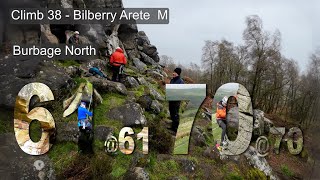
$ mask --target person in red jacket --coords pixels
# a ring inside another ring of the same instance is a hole
[[[222,129],[221,140],[220,145],[223,145],[224,140],[226,133],[227,126],[226,115],[227,117],[226,109],[228,98],[226,95],[221,101],[217,103],[216,118],[218,124]]]
[[[113,74],[112,79],[112,81],[119,82],[120,82],[120,73],[121,68],[122,68],[127,64],[127,60],[122,49],[119,47],[117,47],[115,52],[111,55],[110,60],[110,64],[112,67]]]

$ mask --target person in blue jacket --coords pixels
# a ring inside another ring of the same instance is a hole
[[[102,72],[100,68],[96,67],[92,67],[89,69],[89,73],[93,74],[94,76],[97,75],[98,75],[103,78],[107,78],[107,76]]]
[[[178,127],[180,119],[179,114],[180,107],[181,101],[169,101],[169,105],[170,117],[172,121],[172,127],[170,129],[175,132],[177,132]],[[173,77],[170,82],[170,84],[184,84],[184,82],[180,76],[181,72],[182,72],[181,68],[177,68],[174,70]]]
[[[94,114],[86,109],[86,104],[85,102],[81,102],[81,103],[78,109],[78,126],[80,130],[87,129],[89,129],[89,131],[92,127],[90,122],[89,121],[88,117],[92,117],[93,115]]]

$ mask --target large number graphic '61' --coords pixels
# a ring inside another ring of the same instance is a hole
[[[188,150],[189,144],[190,134],[196,114],[206,95],[206,84],[171,84],[166,86],[166,99],[169,101],[188,101],[188,107],[182,114],[180,118],[179,126],[177,131],[175,144],[174,149],[174,154],[188,154]],[[226,144],[228,144],[227,148],[222,149],[225,155],[238,155],[243,153],[249,146],[252,134],[253,128],[253,117],[251,116],[253,113],[250,95],[246,88],[238,83],[237,98],[239,109],[239,125],[238,134],[237,138],[233,141],[231,141],[226,138]],[[223,90],[221,86],[217,91],[216,96]],[[229,83],[224,85],[235,84],[233,83]]]

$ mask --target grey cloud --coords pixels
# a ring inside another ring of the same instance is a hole
[[[181,1],[164,0],[160,1],[152,0],[124,0],[125,7],[165,7],[170,8],[170,25],[139,25],[139,30],[145,30],[153,44],[157,45],[160,53],[171,56],[177,61],[184,64],[188,64],[192,62],[200,64],[202,49],[205,40],[219,40],[224,38],[237,44],[243,43],[242,38],[242,33],[245,28],[245,20],[246,16],[254,14],[259,15],[263,21],[265,30],[273,32],[274,30],[279,29],[282,35],[282,51],[285,56],[297,60],[302,70],[305,68],[310,55],[320,44],[320,39],[318,34],[320,27],[316,20],[320,19],[320,13],[316,11],[316,7],[320,7],[320,2],[316,0],[309,1],[295,0],[281,0],[283,1],[273,0],[266,1],[258,0],[245,0],[241,1],[227,0],[222,1],[214,0],[192,1]]]

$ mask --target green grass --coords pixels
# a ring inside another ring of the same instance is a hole
[[[78,62],[74,60],[61,60],[57,61],[57,64],[60,66],[64,67],[75,66],[79,67],[81,64]]]
[[[174,154],[181,154],[185,153],[186,149],[188,151],[189,142],[190,138],[190,135],[192,127],[197,110],[198,109],[188,109],[190,110],[186,110],[181,116],[180,124],[179,124],[177,136],[174,147]]]
[[[243,180],[244,178],[239,174],[235,172],[230,172],[232,173],[229,173],[225,179],[228,180]]]
[[[106,142],[95,139],[93,143],[94,152],[99,152],[104,151],[105,147],[104,146],[104,143]]]
[[[182,178],[186,178],[182,176],[181,175],[180,170],[180,166],[176,161],[172,160],[167,160],[165,161],[158,161],[154,163],[153,168],[149,168],[150,174],[150,179],[160,180],[161,179],[167,179],[171,177],[175,177],[178,176]]]
[[[218,142],[220,143],[221,139],[221,136],[222,130],[217,123],[216,120],[215,116],[213,116],[212,119],[212,127],[213,139]]]
[[[129,168],[131,161],[133,157],[132,155],[126,155],[120,152],[119,152],[117,156],[115,158],[112,165],[113,170],[112,170],[111,174],[115,179],[119,179],[126,173]]]
[[[7,120],[0,120],[1,124],[0,122],[0,134],[11,132],[13,132],[14,129],[11,125]]]
[[[295,173],[291,170],[289,168],[287,165],[281,165],[281,169],[282,173],[288,177],[292,177],[294,174]]]
[[[245,179],[250,180],[257,180],[255,179],[263,180],[267,180],[267,178],[265,174],[261,171],[260,170],[255,168],[252,168],[246,172],[246,176]]]
[[[1,109],[0,112],[0,134],[4,133],[13,132],[14,130],[12,123],[13,121],[13,113],[12,111],[8,111]],[[11,114],[12,112],[12,116]]]
[[[184,118],[182,119],[181,120],[181,124],[179,124],[179,126],[177,134],[178,138],[177,136],[174,147],[174,154],[183,154],[187,149],[187,153],[188,153],[188,149],[190,136],[193,120],[192,122],[192,118]]]
[[[77,84],[77,88],[74,89],[74,93],[76,91],[81,83],[87,83],[87,80],[83,78],[79,77],[77,77],[73,79],[76,83]]]
[[[37,142],[40,141],[42,134],[42,130],[40,122],[37,120],[33,120],[30,124],[29,131],[30,137],[33,142]]]
[[[51,159],[55,168],[56,173],[59,174],[63,172],[72,162],[76,156],[78,149],[77,145],[76,144],[71,142],[66,142],[68,143],[62,143],[54,144],[48,153],[49,158]]]
[[[145,93],[145,86],[142,85],[137,88],[136,89],[134,92],[135,93],[135,97],[138,98],[144,95]]]
[[[125,96],[113,93],[108,93],[110,94],[106,94],[102,95],[103,99],[103,103],[97,106],[94,111],[94,121],[95,125],[106,125],[106,126],[114,128],[115,132],[119,132],[123,126],[124,125],[120,122],[115,120],[108,119],[107,117],[107,113],[110,109],[121,106],[122,105],[125,103]]]

